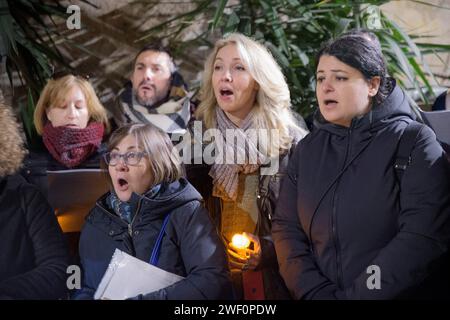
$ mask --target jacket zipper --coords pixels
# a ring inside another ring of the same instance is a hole
[[[136,218],[139,212],[142,201],[142,199],[140,199],[138,203],[138,206],[135,214],[130,224],[128,224],[123,220],[119,217],[119,218],[112,214],[107,210],[102,207],[101,205],[97,204],[98,207],[103,211],[114,218],[115,219],[117,218],[122,223],[126,225],[127,225],[128,230],[128,234],[132,237],[132,231],[133,233],[132,225]]]
[[[143,199],[141,199],[143,198],[139,199],[138,205],[134,216],[130,224],[128,224],[128,232],[130,236],[131,238],[132,236],[133,231],[132,227],[135,220],[138,215],[138,214],[140,211],[141,204]]]
[[[338,287],[342,289],[343,285],[342,284],[342,277],[343,279],[342,272],[341,260],[340,251],[339,240],[337,234],[336,219],[337,219],[336,215],[337,215],[336,203],[337,203],[339,198],[337,190],[336,190],[334,195],[333,199],[332,220],[332,227],[333,241],[335,250],[336,258],[336,265],[337,279]],[[338,188],[339,185],[336,185],[336,189]]]
[[[120,221],[120,223],[127,225],[127,223],[121,219],[122,218],[116,216],[112,214],[107,210],[102,207],[101,205],[97,204],[96,204],[98,207],[108,215],[112,217],[116,220]]]
[[[343,280],[342,267],[340,251],[339,239],[338,239],[336,223],[337,219],[337,203],[339,199],[338,190],[340,184],[339,181],[336,185],[335,190],[333,197],[332,220],[331,218],[333,241],[335,250],[336,258],[336,264],[337,280],[338,286],[341,290],[343,287]],[[345,167],[348,157],[350,153],[352,128],[353,122],[349,129],[348,139],[347,146],[346,155],[345,155],[343,167]]]

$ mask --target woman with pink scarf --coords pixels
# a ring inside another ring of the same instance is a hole
[[[30,148],[30,153],[25,160],[22,175],[31,183],[37,186],[46,198],[50,200],[50,192],[48,184],[48,171],[55,171],[73,169],[100,169],[101,144],[105,133],[109,130],[109,125],[106,111],[100,102],[92,86],[87,79],[69,74],[64,76],[49,80],[43,90],[36,106],[34,114],[34,123],[37,131],[42,137],[43,146],[38,151]]]
[[[69,74],[55,80],[51,79],[45,87],[36,106],[34,117],[34,121],[37,132],[42,136],[45,147],[51,155],[58,163],[67,168],[79,167],[83,162],[91,157],[97,151],[103,138],[105,130],[109,128],[106,111],[98,99],[92,86],[86,79]]]

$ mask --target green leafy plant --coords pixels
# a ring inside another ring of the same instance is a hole
[[[353,27],[365,27],[373,30],[379,37],[388,63],[389,71],[406,88],[413,88],[420,93],[420,102],[426,104],[437,81],[424,61],[424,55],[450,51],[450,45],[438,45],[417,41],[426,38],[420,35],[407,34],[379,10],[379,6],[389,1],[383,0],[354,1],[282,0],[200,0],[170,2],[181,14],[169,13],[157,24],[145,31],[132,25],[119,35],[111,31],[104,36],[118,39],[118,43],[125,41],[126,46],[138,48],[145,43],[157,40],[166,42],[177,59],[193,74],[202,71],[204,58],[216,39],[226,33],[237,31],[253,37],[267,45],[282,68],[290,87],[293,106],[305,117],[316,105],[314,90],[315,82],[315,55],[323,42]],[[60,50],[69,52],[74,48],[79,61],[94,57],[95,53],[89,43],[90,38],[81,32],[79,38],[69,39],[59,33],[62,23],[67,17],[65,2],[36,0],[0,0],[0,52],[8,74],[12,86],[18,81],[26,87],[25,97],[17,102],[29,145],[32,149],[38,141],[32,118],[36,101],[52,70],[52,66],[56,65],[71,69]],[[131,1],[127,6],[112,15],[123,15],[126,22],[138,20],[140,12],[151,12],[157,7],[163,8],[169,3],[157,1]],[[83,19],[88,27],[99,28],[99,22],[86,15]],[[124,58],[122,54],[116,56],[114,62]],[[95,61],[102,60],[103,56],[99,54]],[[89,1],[85,0],[86,4],[93,6]],[[154,19],[152,15],[144,19]]]
[[[404,88],[414,88],[419,92],[422,103],[428,103],[432,85],[438,83],[423,58],[426,53],[450,52],[450,45],[438,45],[415,42],[419,35],[408,35],[398,25],[383,14],[378,7],[388,1],[362,1],[272,0],[258,0],[236,1],[219,0],[214,2],[202,1],[192,1],[198,6],[188,14],[178,16],[149,30],[147,36],[156,34],[162,30],[170,30],[181,24],[186,26],[196,21],[195,17],[208,20],[208,27],[194,39],[184,43],[176,38],[177,34],[166,34],[171,43],[178,43],[182,46],[211,44],[216,37],[231,32],[240,32],[263,42],[271,51],[283,70],[289,84],[294,108],[303,115],[309,114],[316,104],[314,91],[315,81],[315,55],[323,42],[355,27],[362,27],[370,29],[376,33],[380,40],[387,61],[389,73],[396,78]]]
[[[13,82],[16,75],[20,83],[27,87],[26,98],[18,101],[20,114],[29,148],[39,147],[40,143],[33,122],[33,114],[36,102],[42,89],[53,72],[53,66],[57,64],[63,68],[72,69],[56,46],[55,39],[64,39],[57,30],[57,26],[54,19],[58,17],[64,19],[68,18],[67,7],[57,1],[51,2],[39,0],[0,0],[0,38],[2,43],[0,47],[2,58],[6,59],[5,65],[11,88],[15,88]]]

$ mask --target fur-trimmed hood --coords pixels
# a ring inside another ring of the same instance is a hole
[[[26,151],[23,145],[23,140],[20,134],[19,126],[10,108],[4,104],[0,102],[0,178],[15,173],[20,167],[24,158]]]

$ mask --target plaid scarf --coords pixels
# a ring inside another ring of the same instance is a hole
[[[45,126],[43,132],[43,141],[50,154],[60,163],[69,168],[75,167],[79,165],[98,149],[102,140],[104,129],[103,124],[98,122],[90,122],[86,128],[82,129],[64,126],[54,127],[49,121]]]
[[[131,198],[127,201],[121,201],[118,197],[114,190],[108,195],[106,201],[110,209],[114,211],[120,218],[129,224],[131,223],[133,219],[136,212],[137,205],[139,201],[142,196],[135,193],[133,193]],[[161,188],[161,184],[157,184],[144,194],[144,197],[151,199],[155,197],[159,192]]]
[[[223,137],[224,144],[219,138],[215,142],[219,152],[223,152],[225,158],[222,164],[213,163],[209,174],[213,179],[213,195],[227,201],[235,201],[237,196],[239,177],[239,173],[243,172],[247,174],[252,173],[259,169],[261,160],[265,158],[263,154],[260,153],[254,140],[250,138],[247,130],[252,128],[253,112],[250,112],[244,120],[239,128],[233,123],[219,107],[216,107],[216,116],[217,126]],[[237,141],[245,141],[244,145],[236,145],[235,141],[226,141],[226,129],[234,130],[237,137]],[[245,164],[237,164],[236,159],[245,159]]]
[[[179,133],[184,134],[191,117],[191,106],[190,97],[186,90],[186,86],[180,74],[176,71],[172,76],[171,88],[168,99],[164,102],[154,107],[150,108],[141,105],[134,99],[131,82],[126,83],[125,89],[120,96],[120,110],[115,116],[115,120],[118,125],[122,125],[128,123],[150,123],[156,126],[165,132],[170,134],[175,133]]]

